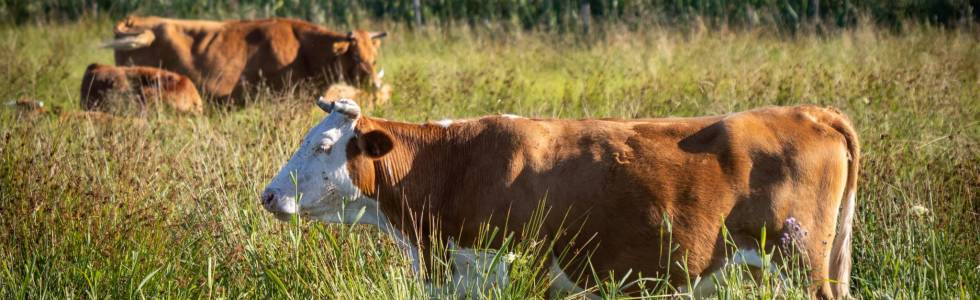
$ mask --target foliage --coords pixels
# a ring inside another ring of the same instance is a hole
[[[903,35],[863,25],[831,35],[777,38],[754,31],[737,32],[713,31],[686,32],[656,28],[636,32],[618,31],[590,44],[545,32],[497,31],[480,35],[464,28],[414,31],[395,28],[383,44],[381,62],[395,91],[389,104],[366,113],[374,116],[415,122],[501,113],[560,118],[693,116],[734,112],[762,106],[813,103],[839,107],[853,119],[863,143],[863,162],[858,199],[852,291],[861,298],[923,299],[967,299],[980,295],[980,235],[976,225],[980,219],[980,144],[980,53],[975,32],[912,25]],[[0,298],[198,298],[202,297],[387,299],[419,297],[428,293],[390,240],[373,229],[305,222],[280,223],[260,207],[257,195],[296,147],[305,131],[324,116],[305,95],[257,93],[253,105],[231,111],[210,106],[205,117],[180,117],[161,112],[143,120],[99,120],[77,114],[78,88],[84,67],[91,62],[111,63],[111,53],[97,46],[112,33],[110,19],[77,23],[0,28],[0,99],[37,99],[62,108],[63,114],[31,115],[0,109]],[[514,266],[513,289],[497,292],[509,298],[543,298],[543,286],[534,275],[541,267],[532,261]],[[722,291],[721,298],[745,299],[768,295],[766,286],[755,296],[737,287]],[[535,256],[535,247],[516,244],[511,251]]]
[[[501,23],[524,29],[548,29],[554,31],[579,31],[585,16],[598,22],[628,25],[633,28],[661,24],[697,24],[704,22],[714,26],[748,26],[767,25],[793,31],[804,25],[843,27],[855,26],[858,18],[866,15],[878,23],[896,28],[901,26],[903,20],[924,21],[950,25],[974,22],[980,14],[975,3],[965,0],[644,0],[418,0],[420,5],[417,11],[412,0],[234,0],[230,1],[192,0],[3,0],[0,4],[0,18],[18,23],[49,19],[72,20],[87,15],[107,14],[116,18],[132,13],[195,18],[222,17],[252,18],[261,17],[296,17],[316,22],[343,25],[356,25],[365,19],[393,21],[413,25],[416,21],[416,12],[421,14],[421,21],[427,24],[446,26],[462,23],[471,25],[487,23]]]

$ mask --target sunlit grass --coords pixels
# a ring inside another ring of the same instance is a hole
[[[977,230],[980,159],[977,148],[980,135],[980,53],[975,32],[916,27],[899,36],[865,27],[833,35],[774,38],[758,32],[685,34],[662,29],[614,34],[590,42],[532,32],[429,31],[416,33],[395,29],[383,45],[382,64],[395,91],[389,103],[367,113],[374,116],[416,122],[499,113],[561,118],[690,116],[725,113],[768,105],[810,103],[837,106],[850,116],[862,136],[863,156],[854,247],[853,293],[862,298],[967,298],[977,296],[980,276],[980,234]],[[368,227],[329,225],[313,222],[280,223],[260,207],[256,196],[294,150],[305,131],[323,117],[308,94],[271,95],[260,93],[256,103],[239,110],[208,109],[207,115],[195,118],[153,113],[145,121],[119,120],[102,121],[76,116],[29,116],[3,109],[0,115],[0,294],[5,298],[153,297],[194,298],[198,297],[388,299],[426,297],[431,291],[410,271],[408,260],[389,238]],[[78,110],[78,89],[85,66],[91,62],[112,63],[111,53],[97,46],[110,35],[109,22],[84,22],[78,24],[0,28],[0,100],[35,99],[69,112]],[[493,295],[505,298],[547,297],[541,244],[514,243],[499,253],[515,253],[528,259],[511,265],[511,285]],[[757,288],[734,286],[718,296],[735,300],[769,293],[765,284]],[[652,279],[646,283],[651,297],[677,291]],[[449,283],[444,260],[433,281]],[[601,289],[614,292],[617,283],[611,282]]]

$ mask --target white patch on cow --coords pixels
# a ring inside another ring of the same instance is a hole
[[[734,254],[732,259],[732,263],[737,264],[744,264],[758,268],[762,268],[764,264],[762,258],[757,250],[752,250],[738,249]]]
[[[524,118],[518,115],[510,114],[503,114],[500,116],[509,119],[522,119]]]
[[[714,296],[723,285],[720,286],[717,284],[722,283],[723,277],[730,273],[729,268],[736,268],[740,265],[745,265],[760,269],[764,267],[765,263],[757,250],[751,249],[738,249],[732,256],[722,267],[707,276],[697,276],[692,284],[694,287],[690,294],[694,298],[699,299]],[[785,280],[774,264],[770,263],[768,271],[779,275],[781,281]],[[683,286],[677,289],[682,293],[687,293],[687,287]]]
[[[384,77],[385,73],[383,68],[382,67],[378,73],[376,73],[374,80],[374,84],[375,88],[380,89],[383,87],[383,83],[382,78]]]
[[[377,226],[381,232],[389,235],[395,242],[395,243],[408,257],[412,267],[412,271],[416,274],[421,274],[421,261],[419,252],[417,247],[412,243],[408,239],[404,234],[393,226],[377,206],[377,202],[372,199],[372,203],[376,206],[372,208],[367,208],[368,211],[375,211],[374,216],[366,221],[369,222],[357,222],[361,224],[373,224]],[[375,221],[373,223],[369,221]]]
[[[454,120],[450,119],[444,119],[439,121],[433,122],[437,125],[444,128],[447,128],[454,123]]]
[[[492,293],[493,289],[503,290],[509,282],[508,264],[503,257],[498,256],[496,251],[466,248],[459,248],[450,240],[449,245],[453,261],[453,289],[459,299],[473,299],[496,298]]]
[[[602,299],[597,295],[593,294],[578,286],[575,282],[571,280],[561,268],[558,263],[558,258],[552,257],[551,264],[548,271],[548,275],[552,280],[549,290],[549,297],[552,298],[574,296],[589,299]]]
[[[361,207],[369,206],[369,199],[363,198],[361,192],[354,183],[349,173],[347,165],[346,149],[348,142],[353,138],[358,115],[346,113],[353,110],[337,108],[331,114],[308,132],[299,148],[265,189],[262,198],[263,206],[281,219],[288,219],[291,215],[300,214],[329,222],[350,223],[361,211]],[[351,105],[356,107],[356,103],[348,100],[339,100],[338,105]],[[351,103],[339,103],[346,101]],[[345,106],[339,108],[350,108]]]

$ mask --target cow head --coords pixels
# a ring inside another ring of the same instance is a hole
[[[383,75],[383,70],[376,73],[375,70],[376,61],[380,47],[381,39],[388,35],[386,32],[369,32],[359,30],[348,33],[344,39],[334,42],[333,47],[334,54],[341,58],[341,61],[344,68],[344,77],[354,83],[368,88],[372,91],[381,88],[382,84],[381,79]]]
[[[115,25],[114,30],[115,38],[111,41],[105,43],[103,47],[119,50],[131,50],[146,47],[152,44],[156,37],[153,31],[154,27],[160,23],[158,18],[149,17],[127,16]]]
[[[367,174],[373,175],[373,165],[364,161],[381,158],[393,149],[393,141],[389,135],[380,131],[360,132],[356,128],[360,119],[360,108],[353,100],[343,99],[330,103],[321,98],[317,104],[329,115],[307,133],[298,149],[265,189],[260,198],[264,208],[283,220],[298,215],[335,223],[378,223],[377,216],[363,210],[377,204],[362,192],[362,188],[370,188],[371,184],[366,184],[361,178]]]

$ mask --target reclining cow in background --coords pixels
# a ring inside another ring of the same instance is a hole
[[[147,106],[161,103],[178,112],[194,114],[199,114],[203,112],[202,100],[196,88],[189,78],[172,72],[150,67],[117,67],[97,64],[93,63],[87,67],[81,83],[81,97],[80,104],[82,109],[92,111],[107,111],[111,112],[129,107],[134,107],[144,110]]]
[[[631,120],[564,120],[530,119],[506,115],[426,124],[410,124],[362,116],[357,104],[348,100],[319,104],[330,115],[310,130],[295,153],[259,197],[263,207],[283,220],[296,215],[332,222],[377,224],[404,244],[416,248],[415,267],[427,265],[432,239],[463,248],[472,247],[485,225],[520,234],[540,204],[550,211],[544,219],[539,234],[556,240],[554,253],[590,253],[574,257],[553,257],[549,263],[554,288],[567,290],[595,286],[593,273],[601,280],[668,275],[674,287],[698,281],[691,292],[698,295],[714,293],[712,276],[735,264],[764,268],[760,251],[773,252],[775,248],[799,250],[809,271],[810,294],[820,298],[842,298],[848,294],[851,236],[859,162],[858,138],[846,117],[835,110],[813,106],[771,107],[720,116]],[[632,294],[640,287],[632,284],[623,291]],[[761,243],[766,232],[776,237]],[[481,256],[463,251],[475,260]]]
[[[323,91],[332,83],[344,81],[372,91],[380,87],[381,83],[375,72],[375,65],[380,45],[380,39],[386,36],[386,32],[374,33],[357,30],[344,34],[331,31],[323,27],[298,20],[274,19],[247,21],[224,21],[182,20],[153,17],[128,16],[114,27],[115,39],[105,46],[114,49],[116,65],[133,65],[159,67],[189,76],[208,95],[223,99],[229,98],[241,101],[247,88],[264,84],[276,91],[281,91],[301,82],[311,81],[317,90]]]

